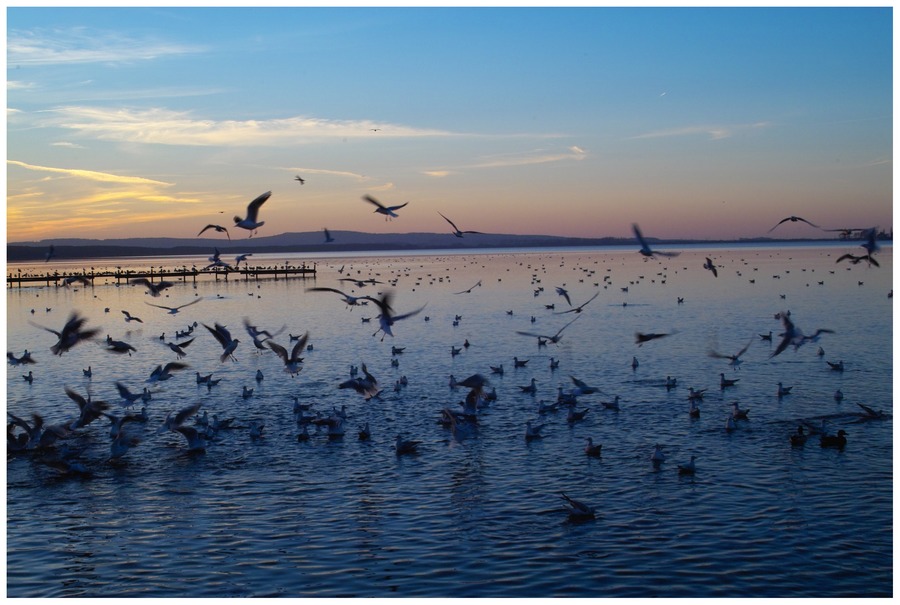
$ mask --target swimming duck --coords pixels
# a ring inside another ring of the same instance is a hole
[[[821,447],[833,447],[842,448],[846,445],[847,441],[846,437],[847,433],[842,429],[837,432],[837,435],[822,435],[820,438],[820,443]]]
[[[793,387],[784,387],[780,381],[778,384],[777,396],[780,398],[790,394]]]
[[[584,450],[587,456],[596,457],[600,457],[601,455],[602,444],[594,444],[592,438],[593,437],[587,437],[586,440],[587,442],[585,446]]]

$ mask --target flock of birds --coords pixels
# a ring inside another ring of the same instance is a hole
[[[79,458],[80,451],[67,447],[67,440],[96,422],[108,421],[110,445],[107,461],[115,464],[142,441],[129,427],[149,422],[148,407],[154,395],[148,387],[133,392],[124,381],[117,381],[118,409],[113,403],[91,399],[66,386],[65,394],[77,407],[67,421],[50,424],[36,411],[27,419],[8,412],[7,437],[8,454],[37,453],[41,461],[61,474],[87,475],[92,472]],[[204,452],[222,430],[234,428],[233,419],[210,418],[199,401],[168,413],[156,432],[181,434],[186,452]],[[220,346],[219,362],[233,361],[241,340],[219,321],[194,323],[170,341],[159,338],[178,360],[157,366],[146,381],[151,385],[169,380],[190,366],[182,361],[189,345],[195,341],[194,328],[204,327]],[[460,410],[443,407],[440,421],[457,440],[474,435],[481,410],[497,399],[496,389],[488,390],[489,380],[479,373],[458,381],[451,375],[450,387],[469,389]],[[420,314],[426,306],[400,313],[395,308],[394,294],[388,289],[373,296],[358,294],[331,287],[311,287],[308,292],[337,294],[348,309],[369,304],[378,309],[376,336],[393,337],[398,323]],[[303,370],[304,353],[313,350],[309,334],[289,335],[291,344],[287,347],[275,341],[285,328],[271,333],[244,320],[244,328],[258,353],[273,352],[282,362],[284,371],[291,379]],[[310,439],[310,427],[333,438],[343,438],[348,417],[345,407],[326,414],[315,414],[295,397],[292,410],[297,425],[299,442]],[[88,319],[74,311],[60,330],[29,322],[57,337],[48,349],[56,356],[63,356],[84,342],[98,339],[101,329],[88,326]],[[560,386],[556,403],[540,402],[539,414],[564,409],[570,426],[582,421],[590,408],[578,408],[578,396],[596,394],[599,390],[572,375],[573,388],[567,392]],[[783,327],[770,358],[814,342],[834,331],[820,327],[808,335],[800,329],[788,310],[775,315]],[[559,343],[567,329],[578,321],[589,304],[599,296],[599,292],[579,304],[574,304],[568,290],[560,285],[555,292],[570,307],[555,314],[574,316],[551,335],[548,331],[516,331],[520,335],[537,339],[538,347]],[[383,387],[364,365],[351,367],[350,377],[336,387],[353,390],[367,401],[380,397]],[[821,447],[845,447],[848,433],[842,429],[833,435],[822,426],[801,426],[784,440],[801,447],[812,434],[818,436]],[[268,191],[249,203],[245,217],[234,216],[235,226],[254,234],[265,222],[260,220],[260,209],[272,194]],[[864,255],[843,254],[836,262],[847,260],[877,267],[875,229],[861,230]],[[595,518],[595,507],[560,493],[569,520],[582,521]],[[679,253],[653,250],[636,223],[632,229],[643,257],[676,257]],[[173,283],[134,279],[131,284],[145,288],[150,298],[159,298]],[[417,453],[420,441],[397,434],[393,448],[397,456]],[[732,369],[737,369],[753,340],[732,355],[709,349],[708,357],[727,360]],[[397,212],[409,203],[387,207],[369,195],[362,198],[387,220],[398,217]],[[105,336],[106,349],[116,355],[131,355],[136,349],[131,344]],[[725,431],[735,430],[736,422],[747,419],[749,411],[735,403],[725,422]],[[29,366],[37,362],[27,349],[20,357],[8,351],[8,363],[13,366]],[[524,440],[541,439],[544,425],[528,421],[524,425]],[[704,390],[689,389],[690,416],[697,417]],[[590,457],[601,457],[602,445],[587,436],[583,452]],[[637,347],[674,333],[635,333]],[[203,300],[199,298],[178,306],[145,303],[174,314]],[[677,467],[678,474],[691,475],[697,471],[695,454]],[[247,427],[252,440],[265,437],[265,424],[255,420]],[[196,384],[211,391],[219,381],[196,372]],[[657,467],[666,460],[661,446],[657,445],[648,458]],[[864,418],[883,418],[885,414],[859,403]],[[439,213],[451,226],[456,237],[480,232],[460,229],[449,218]],[[730,379],[720,373],[721,390],[736,386],[739,379]],[[382,281],[341,278],[360,288]],[[619,411],[619,396],[601,403],[605,409]],[[708,257],[702,267],[718,277],[717,265]],[[129,311],[121,310],[125,323],[144,321]],[[359,440],[371,439],[369,423],[358,430]],[[532,395],[537,391],[534,377],[520,392]],[[209,223],[199,233],[212,229],[230,236],[226,228]],[[778,383],[778,397],[789,395],[790,388]],[[524,368],[529,361],[513,357],[513,367]],[[828,363],[833,371],[843,371],[843,361]],[[503,364],[489,367],[492,374],[504,374]],[[667,376],[665,388],[675,388],[678,380]],[[462,347],[450,347],[454,356],[469,346],[468,339]],[[243,399],[251,398],[254,390],[243,386]],[[453,294],[466,294],[481,286],[481,280],[470,288]],[[779,222],[802,221],[817,226],[794,215]],[[89,381],[94,373],[90,366],[82,372]],[[29,384],[35,379],[31,370],[23,377]],[[559,360],[550,358],[551,371],[559,367]],[[407,382],[403,376],[394,387],[397,391]],[[758,335],[763,340],[774,341],[771,333]],[[391,353],[396,357],[404,348],[394,346]],[[255,377],[258,383],[264,378],[260,369]],[[634,356],[631,369],[637,369],[639,362]],[[217,249],[213,264],[221,263]],[[555,303],[544,306],[555,311]]]

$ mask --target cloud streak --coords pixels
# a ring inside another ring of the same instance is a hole
[[[566,152],[548,153],[542,150],[501,156],[493,156],[482,161],[463,167],[477,169],[498,168],[533,165],[565,161],[579,161],[584,159],[588,154],[578,146],[570,146]]]
[[[173,184],[141,177],[126,176],[87,170],[59,168],[33,165],[14,160],[7,160],[7,164],[21,167],[29,170],[56,173],[88,180],[101,182],[134,185],[147,185],[170,186]]]
[[[707,135],[710,140],[718,140],[728,138],[739,132],[771,126],[769,122],[756,122],[758,123],[733,125],[702,125],[688,126],[677,128],[653,131],[629,137],[628,140],[643,139],[655,139],[662,138]]]
[[[29,66],[96,63],[125,63],[158,59],[164,57],[203,52],[205,47],[175,43],[152,38],[128,37],[112,32],[79,27],[68,29],[39,29],[31,31],[14,30],[9,32],[7,43],[7,61],[10,66],[24,65]]]
[[[261,120],[221,120],[197,119],[189,113],[156,108],[148,109],[111,109],[82,106],[69,106],[52,110],[52,117],[45,120],[45,126],[53,126],[74,131],[81,135],[109,141],[150,144],[193,146],[258,146],[294,144],[323,139],[341,139],[353,137],[435,137],[455,136],[451,132],[434,129],[423,129],[400,125],[375,122],[370,120],[333,120],[302,116]]]

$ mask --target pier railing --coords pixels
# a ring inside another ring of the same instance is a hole
[[[242,277],[246,280],[266,278],[283,279],[296,277],[305,278],[316,276],[316,264],[303,263],[298,266],[291,265],[273,266],[246,266],[238,268],[215,267],[202,269],[184,266],[168,269],[161,266],[145,270],[116,268],[115,270],[96,270],[92,268],[79,271],[30,272],[19,269],[6,275],[8,287],[38,284],[61,286],[80,285],[94,285],[95,280],[101,279],[114,280],[117,285],[138,278],[145,278],[152,282],[157,281],[180,281],[185,282],[189,279],[196,284],[198,277],[208,276],[213,277],[217,282],[220,278],[227,281],[230,276]]]

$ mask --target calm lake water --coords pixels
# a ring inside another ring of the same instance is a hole
[[[31,351],[37,364],[7,368],[7,411],[27,419],[38,412],[48,424],[70,422],[79,412],[63,388],[111,403],[110,413],[122,414],[116,381],[135,391],[150,387],[149,422],[125,425],[140,443],[110,463],[110,422],[101,418],[65,440],[91,475],[62,475],[48,465],[54,450],[7,455],[7,595],[13,597],[808,597],[891,596],[893,591],[892,248],[881,249],[880,268],[834,262],[856,244],[830,246],[683,248],[680,257],[645,260],[632,249],[318,258],[316,278],[180,282],[153,299],[142,286],[34,287],[7,289],[7,351]],[[158,430],[167,414],[197,402],[210,417],[233,418],[237,428],[220,431],[203,453],[188,453],[185,437]],[[439,421],[444,407],[459,411],[467,390],[448,385],[478,372],[487,377],[498,398],[479,411],[475,433],[457,439]],[[302,372],[292,379],[272,351],[257,353],[242,320],[279,334],[273,340],[290,349],[289,335],[310,334]],[[306,291],[313,286],[338,288],[356,296],[393,290],[395,312],[423,311],[394,325],[394,336],[379,339],[375,305],[348,307],[336,293]],[[310,425],[310,440],[299,442],[293,397],[323,417],[346,407],[345,437],[336,440]],[[29,322],[57,330],[77,310],[100,335],[55,358],[49,349],[57,337]],[[538,406],[573,388],[572,375],[601,391],[578,396],[577,410],[590,409],[581,422],[567,423],[567,408],[540,415]],[[796,326],[808,334],[827,327],[819,340],[771,358],[783,327],[774,314],[789,310]],[[177,359],[164,344],[197,322],[182,368],[164,382],[146,383],[154,367]],[[802,421],[819,428],[825,418],[826,430],[848,432],[845,449],[823,448],[815,435],[802,447],[792,447],[788,437]],[[385,390],[372,401],[339,386],[363,362]],[[219,362],[222,347],[201,324],[224,323],[241,341],[233,361]],[[596,507],[594,521],[569,521],[560,492]],[[195,259],[128,260],[135,269],[206,262]],[[417,454],[397,456],[393,446],[397,435],[421,441]],[[699,419],[689,416],[688,388],[706,389]],[[131,357],[106,351],[106,334],[136,347]],[[551,336],[576,317],[557,344],[542,345],[519,331]],[[734,401],[751,412],[730,432],[724,429]],[[258,255],[254,264],[300,263],[301,255]],[[751,343],[737,369],[708,351],[732,355]],[[544,426],[542,439],[525,441],[528,420]],[[602,458],[585,455],[585,438],[602,444]],[[147,303],[178,306],[199,299],[174,316]],[[637,346],[635,332],[671,334]],[[210,389],[194,380],[197,372],[222,381]],[[866,419],[859,403],[884,412],[884,418]],[[650,458],[659,443],[667,460],[655,467]],[[263,438],[250,438],[252,422],[265,423]],[[718,265],[718,278],[702,266],[707,255]],[[373,438],[358,441],[357,430],[367,422]],[[677,472],[695,455],[694,476]],[[384,282],[359,287],[341,277]],[[740,382],[722,391],[719,374]],[[777,397],[777,383],[792,387],[791,395]],[[603,407],[619,395],[620,411]],[[592,299],[580,313],[561,313]],[[677,378],[677,388],[665,389],[666,376]],[[144,320],[126,323],[122,309]],[[844,372],[833,371],[827,362],[844,362]],[[566,287],[572,307],[555,290]],[[521,391],[534,378],[536,394]],[[513,357],[529,361],[514,369]]]

